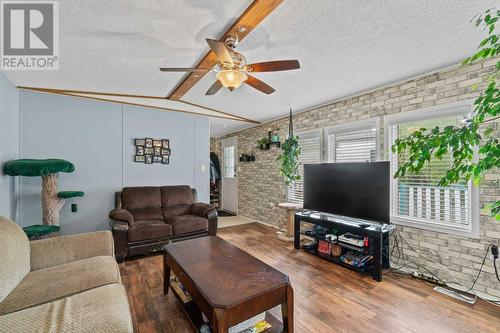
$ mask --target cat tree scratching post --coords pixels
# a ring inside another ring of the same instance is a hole
[[[42,179],[41,201],[42,205],[42,215],[43,225],[59,225],[59,212],[67,198],[82,197],[85,193],[78,191],[73,191],[57,192],[57,177],[59,172],[72,173],[75,169],[74,165],[68,161],[60,159],[20,159],[7,162],[4,167],[4,171],[7,175],[14,176],[41,177]]]

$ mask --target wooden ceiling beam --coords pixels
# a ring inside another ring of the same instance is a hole
[[[256,27],[272,12],[284,1],[282,0],[254,0],[252,3],[236,21],[222,36],[219,40],[222,41],[228,36],[237,35],[240,41],[242,40]],[[190,73],[183,79],[173,91],[169,94],[168,99],[173,100],[179,100],[197,83],[207,74],[200,73]],[[215,54],[210,50],[195,67],[200,69],[205,68],[212,68],[218,63]]]

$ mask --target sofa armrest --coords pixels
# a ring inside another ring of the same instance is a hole
[[[190,214],[203,217],[207,217],[208,212],[212,210],[215,210],[214,206],[204,203],[196,203],[190,206]]]
[[[127,255],[128,251],[128,237],[129,223],[125,221],[117,220],[113,220],[111,223],[112,230],[114,242],[115,252],[115,257],[119,263],[123,261]]]
[[[208,220],[208,231],[210,236],[215,236],[217,231],[218,225],[218,216],[217,211],[214,206],[209,204],[203,203],[194,203],[190,208],[190,214],[207,218]]]
[[[126,222],[129,224],[127,225],[132,225],[134,223],[134,219],[132,215],[128,210],[120,208],[116,209],[114,209],[109,213],[109,217],[113,220],[121,221]]]
[[[98,231],[87,233],[63,236],[33,241],[30,242],[31,262],[31,271],[33,271],[58,265],[96,256],[114,256],[114,247],[112,235],[110,231]]]
[[[208,234],[211,236],[216,236],[217,231],[218,227],[218,214],[216,209],[211,209],[213,210],[208,211],[206,215],[206,216],[208,220]]]
[[[215,209],[214,206],[204,203],[200,202],[198,203],[192,204],[190,208],[189,206],[189,213],[192,215],[207,217],[207,213],[213,209]]]

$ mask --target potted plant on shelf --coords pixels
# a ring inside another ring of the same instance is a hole
[[[278,134],[277,130],[275,130],[272,135],[271,138],[271,142],[280,142],[280,138]]]
[[[257,141],[258,146],[257,147],[262,150],[266,150],[269,149],[269,144],[270,142],[268,137],[265,137]]]

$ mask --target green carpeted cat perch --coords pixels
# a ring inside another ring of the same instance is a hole
[[[57,177],[59,172],[72,173],[75,169],[74,165],[70,162],[62,159],[20,159],[7,162],[4,166],[4,172],[8,175],[13,176],[42,177],[42,189],[41,193],[43,222],[44,225],[59,225],[59,212],[64,204],[65,199],[84,196],[84,192],[78,191],[67,191],[57,192]]]

